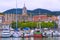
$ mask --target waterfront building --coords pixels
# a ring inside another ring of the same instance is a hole
[[[11,24],[10,26],[11,22],[7,21],[6,21],[2,23],[2,28],[5,29],[10,29],[10,28]]]
[[[60,28],[60,14],[58,17],[58,28]]]
[[[20,21],[28,21],[28,19],[27,8],[25,7],[25,3],[24,6],[22,10],[22,16],[21,14],[22,19],[21,17],[22,20]]]
[[[4,14],[2,12],[0,15],[0,24],[3,23],[5,18],[4,19]]]
[[[48,18],[47,15],[35,15],[37,16],[33,16],[33,21],[40,21],[38,20],[43,21],[44,21]]]
[[[24,7],[22,9],[22,13],[20,14],[21,13],[17,14],[17,19],[19,22],[24,21],[29,21],[31,19],[32,20],[30,16],[28,15],[26,6],[25,5],[24,3]],[[8,22],[16,21],[16,14],[14,13],[6,13],[4,14],[5,20],[6,21],[10,21]]]
[[[37,16],[33,16],[33,21],[37,22],[40,21],[38,20],[47,22],[50,21],[50,22],[55,21],[57,24],[58,20],[58,17],[57,16],[53,16],[49,17],[46,15],[35,15]]]
[[[3,24],[5,17],[4,19],[4,14],[2,13],[0,13],[0,29],[2,29],[2,22]]]

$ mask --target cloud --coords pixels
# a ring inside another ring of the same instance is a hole
[[[60,0],[17,0],[17,6],[18,8],[22,8],[24,6],[24,2],[27,8],[28,9],[32,10],[38,8],[48,9],[49,10],[56,11],[60,10]],[[16,8],[16,0],[0,0],[0,12],[2,12],[9,9]]]

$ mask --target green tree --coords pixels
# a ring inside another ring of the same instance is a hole
[[[38,25],[37,24],[36,22],[29,22],[30,28],[34,28]]]
[[[47,27],[49,28],[53,28],[54,26],[55,25],[51,22],[47,22]]]
[[[54,24],[54,28],[57,28],[58,26],[58,24],[54,21],[51,22]]]
[[[57,27],[57,26],[56,22],[52,21],[54,22],[32,22],[26,21],[28,22],[17,22],[17,28],[23,28],[27,27],[32,28],[36,28],[37,26],[42,28],[52,28]],[[11,24],[12,26],[11,27],[15,29],[16,27],[16,22],[12,22]],[[37,25],[37,24],[38,24],[39,25]]]
[[[54,22],[41,22],[41,27],[44,28],[55,28],[53,27],[58,25]]]
[[[41,27],[43,28],[47,28],[47,23],[45,22],[41,22]]]
[[[11,25],[11,26],[14,30],[16,27],[16,22],[12,22]],[[17,28],[20,28],[20,24],[21,23],[17,22]]]

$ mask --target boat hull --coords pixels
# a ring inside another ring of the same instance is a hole
[[[36,37],[41,38],[42,38],[42,34],[34,34],[34,38],[38,38]]]

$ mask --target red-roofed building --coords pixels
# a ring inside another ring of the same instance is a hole
[[[33,21],[44,21],[48,18],[47,15],[37,15],[33,17]]]
[[[54,21],[57,21],[58,19],[58,17],[57,16],[53,16],[50,18]]]
[[[50,21],[58,21],[58,20],[57,16],[53,16],[49,17],[46,15],[35,15],[37,16],[33,16],[33,21],[44,21],[48,22],[48,21],[52,22]]]

